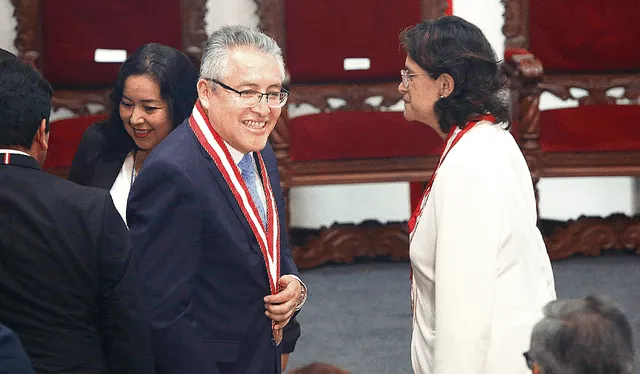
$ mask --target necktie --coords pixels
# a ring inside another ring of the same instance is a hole
[[[252,159],[252,155],[253,154],[249,153],[244,155],[240,162],[237,164],[240,169],[242,178],[243,178],[247,186],[252,199],[257,209],[261,219],[264,225],[266,226],[266,214],[264,206],[260,197],[258,193],[257,178],[256,171]]]

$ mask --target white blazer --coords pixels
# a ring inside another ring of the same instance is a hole
[[[542,316],[542,307],[556,297],[551,265],[540,233],[536,225],[536,206],[531,177],[522,153],[511,134],[500,126],[486,121],[479,123],[461,138],[442,163],[411,240],[410,254],[413,271],[413,293],[415,301],[411,355],[415,373],[448,374],[529,374],[522,353],[528,350],[531,331],[534,325]]]

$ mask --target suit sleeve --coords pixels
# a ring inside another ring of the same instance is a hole
[[[116,209],[109,194],[105,192],[105,205],[102,223],[102,231],[98,240],[99,272],[101,288],[100,309],[101,334],[109,366],[113,372],[132,373],[154,373],[147,323],[141,311],[138,277],[131,260],[131,245],[126,227]]]
[[[472,160],[459,158],[446,161],[454,162],[439,173],[434,186],[433,194],[436,212],[435,295],[435,374],[483,373],[492,332],[497,276],[497,260],[498,252],[504,240],[503,236],[505,220],[501,203],[500,180],[495,167],[491,162],[476,158]]]
[[[15,333],[4,325],[0,325],[0,374],[35,374],[30,361],[20,341]]]
[[[157,369],[160,374],[204,374],[219,373],[214,363],[210,360],[197,326],[192,298],[195,287],[195,278],[202,249],[202,226],[199,200],[191,180],[180,167],[161,160],[152,160],[145,165],[131,190],[127,210],[127,215],[134,251],[134,257],[143,280],[142,298],[150,324],[151,342]]]

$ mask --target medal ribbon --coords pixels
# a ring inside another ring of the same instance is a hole
[[[277,284],[280,274],[280,226],[276,204],[264,161],[260,154],[256,152],[259,166],[263,181],[263,187],[266,200],[265,208],[267,216],[267,225],[264,227],[252,198],[237,166],[233,160],[223,140],[212,126],[199,101],[197,101],[189,120],[189,125],[200,143],[212,159],[214,163],[223,176],[256,238],[262,253],[268,275],[270,288],[272,295],[278,293]]]

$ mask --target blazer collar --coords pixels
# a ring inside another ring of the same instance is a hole
[[[0,165],[15,165],[34,169],[39,170],[41,169],[40,165],[33,157],[25,155],[14,153],[10,153],[0,152]]]

